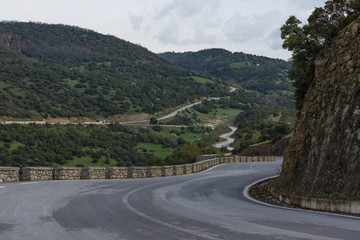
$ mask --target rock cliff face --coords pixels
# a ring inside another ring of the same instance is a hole
[[[295,127],[295,133],[285,154],[283,168],[280,179],[287,186],[298,191],[316,194],[356,198],[360,198],[360,31],[360,18],[349,26],[332,47],[328,49],[322,58],[315,61],[315,77],[305,98],[305,102]]]

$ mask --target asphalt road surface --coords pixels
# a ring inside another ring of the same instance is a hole
[[[109,239],[160,240],[182,239],[186,240],[209,239],[223,240],[230,239],[240,240],[275,239],[360,239],[360,218],[331,215],[265,206],[247,199],[243,194],[244,188],[255,181],[275,174],[280,167],[281,161],[271,163],[246,163],[224,164],[202,173],[170,177],[146,179],[63,181],[4,183],[0,184],[0,240],[12,239],[37,240],[47,239],[87,239],[105,240]]]

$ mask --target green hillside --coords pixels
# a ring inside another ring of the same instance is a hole
[[[219,122],[219,116],[224,111],[228,111],[232,109],[239,109],[231,119],[230,123],[238,128],[234,135],[235,141],[233,145],[235,149],[233,152],[238,153],[243,149],[251,145],[277,140],[291,133],[295,120],[295,112],[294,89],[291,83],[287,77],[287,73],[291,67],[291,63],[278,59],[274,59],[242,53],[235,53],[222,49],[209,49],[196,52],[187,52],[183,53],[167,52],[159,55],[164,58],[177,64],[185,69],[195,71],[204,77],[213,78],[220,82],[237,86],[237,91],[230,93],[228,99],[223,99],[217,103],[213,101],[194,107],[196,111],[185,113],[172,120],[175,123],[186,123],[186,120],[194,122],[202,120],[204,112],[208,118],[213,111]]]
[[[90,30],[64,25],[54,25],[35,23],[7,22],[0,22],[0,116],[5,116],[13,118],[30,118],[35,119],[51,117],[74,117],[83,116],[95,118],[124,113],[153,113],[205,96],[222,96],[226,94],[226,88],[216,82],[202,83],[193,79],[194,73],[180,68],[142,47],[122,40],[112,36],[100,34]]]
[[[233,53],[223,49],[209,49],[196,52],[187,52],[183,53],[167,52],[159,55],[164,58],[173,62],[186,69],[209,75],[223,81],[230,83],[239,85],[247,89],[267,93],[275,91],[293,91],[292,85],[287,78],[287,72],[291,67],[290,63],[279,59],[275,59],[237,52]]]

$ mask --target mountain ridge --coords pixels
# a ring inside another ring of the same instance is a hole
[[[267,93],[274,91],[293,91],[292,85],[287,78],[286,73],[291,67],[290,63],[280,59],[275,59],[267,57],[248,54],[241,52],[233,52],[219,48],[213,48],[211,49],[206,49],[195,52],[186,52],[182,53],[170,52],[161,53],[160,56],[188,70],[192,70],[221,80],[227,83],[235,84],[247,89]]]
[[[195,73],[180,68],[142,47],[112,36],[100,34],[94,31],[77,27],[59,24],[55,25],[42,23],[6,22],[0,22],[0,92],[1,98],[0,116],[36,119],[51,117],[107,117],[118,114],[146,113],[151,114],[206,96],[224,96],[227,91],[226,87],[215,82],[211,84],[202,84],[195,81],[191,78]]]

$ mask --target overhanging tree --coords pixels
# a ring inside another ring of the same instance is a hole
[[[292,52],[293,63],[292,68],[289,72],[289,78],[293,80],[293,84],[296,89],[295,96],[297,109],[300,110],[302,107],[305,95],[314,77],[314,61],[317,57],[321,56],[326,48],[331,45],[334,40],[339,34],[343,28],[360,16],[360,0],[332,0],[326,2],[324,8],[316,8],[308,19],[308,23],[304,25],[294,16],[290,16],[286,22],[281,28],[281,36],[284,41],[282,47]]]

